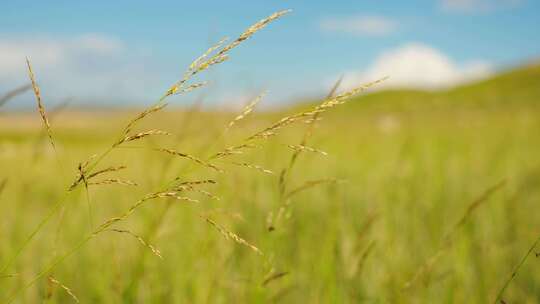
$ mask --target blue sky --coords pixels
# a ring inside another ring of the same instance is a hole
[[[211,81],[207,101],[212,104],[235,105],[243,103],[263,89],[269,90],[268,104],[280,104],[304,97],[320,95],[339,75],[345,74],[345,88],[388,74],[392,80],[387,86],[437,89],[488,76],[503,68],[536,59],[540,54],[540,1],[524,0],[342,1],[60,1],[41,1],[29,2],[0,0],[0,94],[27,81],[23,57],[30,56],[44,95],[54,104],[69,96],[79,103],[148,104],[181,76],[184,68],[210,45],[224,36],[235,37],[251,24],[278,10],[291,8],[293,12],[269,26],[233,52],[231,60],[207,74],[206,79]],[[192,97],[179,98],[179,103],[188,102]],[[21,96],[19,103],[25,103],[28,96]]]

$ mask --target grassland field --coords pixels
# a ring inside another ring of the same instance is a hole
[[[214,164],[224,170],[223,174],[184,158],[157,152],[155,148],[172,148],[202,159],[233,145],[285,115],[310,107],[309,103],[274,112],[258,112],[240,121],[223,136],[223,130],[236,113],[184,108],[157,113],[140,124],[136,130],[161,129],[173,135],[148,137],[117,148],[103,161],[101,167],[124,165],[128,167],[107,176],[132,181],[139,186],[112,184],[81,187],[65,192],[77,174],[77,164],[110,146],[135,112],[83,112],[67,109],[50,118],[57,151],[52,150],[37,113],[1,113],[0,124],[0,267],[4,265],[59,199],[66,201],[0,278],[0,299],[5,299],[26,284],[59,256],[72,249],[102,222],[124,212],[139,199],[162,188],[168,180],[214,180],[218,183],[200,187],[220,200],[195,192],[188,195],[199,203],[163,198],[148,201],[114,228],[134,233],[162,253],[162,260],[130,234],[112,230],[100,233],[17,296],[13,303],[69,303],[75,300],[58,284],[50,281],[49,276],[66,286],[83,303],[491,303],[540,233],[540,67],[533,64],[481,82],[442,92],[386,91],[365,94],[323,114],[306,145],[329,154],[302,152],[287,178],[286,194],[312,180],[324,181],[291,195],[282,217],[268,230],[269,213],[275,216],[281,205],[278,174],[289,165],[293,150],[286,145],[299,145],[308,125],[301,122],[289,125],[277,136],[257,142],[258,146]],[[540,246],[533,249],[501,297],[507,303],[540,303]],[[211,220],[258,248],[263,255],[223,234],[205,219]],[[256,169],[231,163],[259,165],[275,174],[268,174]]]

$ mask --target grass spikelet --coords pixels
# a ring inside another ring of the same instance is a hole
[[[314,180],[305,182],[305,183],[298,187],[292,190],[284,196],[286,197],[284,198],[289,198],[303,191],[321,184],[330,183],[335,183],[340,182],[340,180],[334,179],[320,179],[318,180]]]
[[[316,107],[316,110],[325,110],[333,107],[339,105],[344,104],[349,98],[359,94],[372,87],[387,80],[390,77],[384,77],[377,80],[362,85],[338,95],[325,101],[320,105]]]
[[[191,181],[185,181],[178,184],[179,185],[188,185],[195,186],[193,185],[211,184],[217,184],[217,181],[210,179],[209,180],[205,180]],[[175,180],[180,180],[180,178],[178,178]]]
[[[223,45],[228,39],[229,38],[225,37],[224,38],[214,45],[209,48],[200,56],[192,62],[188,69],[188,71],[195,71],[200,65],[202,61],[215,51],[223,46]]]
[[[124,129],[124,136],[127,136],[131,131],[134,125],[141,120],[147,116],[151,114],[159,111],[166,107],[168,104],[166,103],[162,103],[164,104],[159,104],[151,107],[138,114],[135,118],[130,121]]]
[[[258,165],[257,165],[246,163],[231,162],[231,164],[248,168],[256,170],[264,173],[273,175],[274,173],[273,171],[266,169]]]
[[[235,40],[228,45],[223,48],[217,55],[221,55],[226,53],[237,46],[244,41],[248,39],[252,36],[257,32],[262,29],[270,23],[275,20],[292,11],[293,10],[284,10],[274,13],[266,18],[263,19],[256,23],[251,26]]]
[[[199,201],[198,200],[183,196],[178,196],[179,192],[177,191],[165,191],[163,192],[159,192],[152,194],[144,200],[146,200],[160,198],[172,198],[177,200],[186,201],[194,203],[198,203]]]
[[[246,105],[243,109],[240,114],[235,117],[228,125],[225,131],[229,130],[229,129],[237,123],[242,120],[252,112],[254,108],[262,99],[267,93],[268,92],[263,92]]]
[[[205,217],[201,215],[200,217],[202,218],[208,223],[212,226],[221,234],[228,240],[231,239],[236,242],[245,246],[246,246],[260,255],[263,255],[262,251],[260,250],[255,246],[251,244],[236,234],[228,230],[214,221],[208,217]]]
[[[28,58],[26,58],[27,67],[28,69],[28,73],[37,103],[38,110],[45,126],[50,143],[54,150],[57,150],[52,136],[52,132],[49,120],[46,114],[44,106],[41,98],[40,89],[35,79],[35,76],[32,69],[30,62]]]
[[[50,283],[60,287],[61,288],[77,303],[80,303],[79,299],[77,298],[70,288],[63,284],[53,277],[49,275],[48,280]]]
[[[314,113],[310,112],[303,112],[290,116],[284,117],[272,125],[258,132],[251,136],[246,139],[248,141],[256,139],[266,139],[275,135],[276,135],[278,130],[297,121],[310,116],[313,116]]]
[[[88,166],[92,160],[94,160],[97,156],[97,154],[95,154],[91,155],[86,161],[80,163],[80,165],[81,169],[85,170]]]
[[[221,47],[226,42],[227,38],[224,38],[216,44],[212,46],[200,56],[193,61],[190,65],[187,70],[184,74],[182,79],[174,84],[169,88],[165,94],[165,97],[170,96],[176,94],[182,93],[184,85],[194,76],[199,73],[208,68],[211,64],[204,60],[208,57],[208,56]],[[222,63],[226,58],[224,57],[220,57]],[[214,59],[213,61],[209,60],[214,64],[218,62]]]
[[[158,149],[154,149],[157,151],[164,152],[172,155],[177,156],[188,159],[197,163],[202,166],[210,168],[216,171],[221,173],[225,171],[212,164],[204,161],[194,156],[184,153],[171,149],[160,148]]]
[[[161,259],[163,259],[163,258],[160,251],[152,245],[148,243],[140,236],[128,230],[118,229],[107,229],[103,231],[109,231],[113,232],[122,233],[130,235],[139,241],[139,243],[148,248],[152,251],[152,253]]]
[[[326,156],[328,155],[328,153],[314,148],[303,145],[286,145],[290,148],[294,150],[299,152],[304,151],[312,152],[313,153],[317,153]]]
[[[233,155],[236,155],[243,154],[245,149],[257,148],[258,146],[251,144],[247,143],[249,144],[244,144],[227,148],[222,151],[217,153],[211,157],[209,158],[212,159],[216,159],[225,157]]]
[[[187,93],[204,86],[208,84],[208,82],[202,82],[198,83],[192,84],[176,93],[177,94]]]
[[[138,184],[132,181],[127,180],[113,179],[106,179],[104,180],[103,180],[95,182],[89,182],[88,185],[109,185],[114,184],[132,186],[137,186]]]
[[[32,88],[32,85],[28,84],[29,85],[24,85],[14,89],[8,92],[2,96],[0,96],[0,107],[1,107],[7,103],[8,101],[17,96],[24,93]]]
[[[120,166],[113,166],[103,169],[96,171],[93,173],[87,175],[86,168],[88,164],[88,163],[91,159],[90,158],[87,162],[79,164],[78,169],[78,174],[74,182],[70,185],[69,190],[70,191],[72,191],[80,182],[84,182],[86,186],[87,184],[88,186],[88,181],[92,178],[106,173],[119,171],[124,169],[128,167],[122,165]]]
[[[212,199],[216,200],[220,200],[220,198],[207,191],[200,189],[194,187],[194,186],[187,184],[182,184],[184,185],[179,185],[173,188],[172,189],[172,190],[177,191],[188,191],[197,192],[202,194]]]
[[[90,174],[89,174],[87,178],[90,179],[103,174],[112,172],[116,172],[127,168],[127,166],[121,165],[119,166],[115,166],[107,167],[107,168],[96,171],[94,173]]]
[[[125,142],[128,142],[138,140],[144,138],[148,136],[161,135],[171,135],[171,134],[165,131],[155,129],[147,131],[143,132],[142,132],[132,135],[128,135],[124,136],[124,138],[115,143],[113,147],[115,147]]]

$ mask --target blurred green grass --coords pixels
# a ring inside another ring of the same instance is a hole
[[[90,196],[95,224],[123,212],[140,197],[157,189],[165,180],[179,176],[188,180],[214,177],[220,184],[205,189],[221,197],[221,201],[202,199],[196,206],[181,202],[151,201],[120,226],[144,236],[163,253],[162,261],[133,239],[116,233],[102,234],[55,269],[52,275],[70,288],[82,302],[117,303],[265,303],[270,302],[355,303],[491,303],[517,263],[540,234],[540,108],[540,66],[530,65],[479,83],[441,92],[385,91],[361,96],[323,117],[308,145],[329,153],[329,157],[303,152],[290,178],[291,188],[313,179],[338,178],[345,182],[317,186],[293,197],[287,217],[271,232],[266,231],[267,214],[279,208],[278,177],[261,174],[257,171],[224,165],[228,173],[222,174],[152,151],[152,147],[172,147],[201,157],[246,137],[283,115],[278,112],[258,114],[245,120],[222,140],[217,136],[234,114],[179,111],[161,113],[145,122],[140,130],[158,127],[175,135],[140,141],[116,151],[103,165],[127,164],[128,168],[117,176],[136,181],[140,187],[104,186],[91,188]],[[42,135],[38,119],[2,117],[0,133],[0,181],[6,179],[6,187],[0,195],[0,260],[3,264],[57,200],[75,176],[77,163],[109,146],[130,116],[127,112],[111,114],[66,112],[55,117],[53,127],[59,149],[58,160]],[[13,277],[0,279],[0,300],[29,280],[60,252],[66,251],[90,231],[84,191],[76,191],[70,195],[62,217],[56,215],[7,273],[18,273]],[[251,153],[235,158],[279,172],[288,163],[291,153],[286,144],[299,144],[306,126],[298,123]],[[508,303],[540,303],[540,261],[533,255],[525,264],[502,298]],[[402,288],[438,250],[444,237],[476,198],[503,179],[507,184],[482,204],[456,232],[451,246],[445,247],[436,263],[409,289]],[[17,299],[18,303],[66,303],[72,300],[59,288],[52,289],[44,278]],[[266,255],[260,256],[243,246],[225,239],[198,216],[202,213],[211,215],[216,221],[260,248]],[[263,284],[271,269],[274,273],[287,272],[283,277]]]

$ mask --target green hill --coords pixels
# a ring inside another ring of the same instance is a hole
[[[535,63],[509,70],[487,79],[446,90],[434,91],[411,90],[407,89],[377,91],[355,97],[342,107],[340,111],[350,111],[357,108],[364,110],[385,111],[402,111],[439,109],[462,108],[498,108],[507,106],[518,107],[538,107],[540,103],[540,64]],[[300,109],[316,104],[310,102],[299,106]]]

